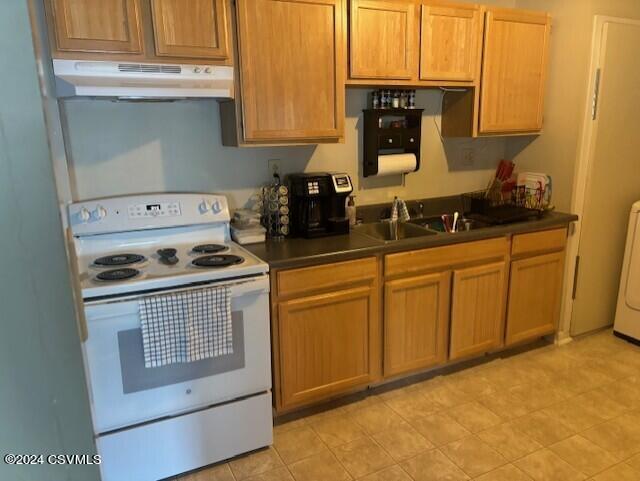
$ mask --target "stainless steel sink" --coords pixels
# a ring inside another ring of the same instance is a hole
[[[410,220],[410,223],[441,234],[449,233],[445,229],[442,217],[429,217],[425,218],[419,218]],[[475,230],[481,228],[490,227],[490,224],[479,221],[474,219],[460,218],[458,222],[458,232],[464,231]]]
[[[396,223],[397,228],[394,228],[394,223],[382,221],[383,222],[370,223],[358,225],[353,228],[355,232],[386,242],[391,242],[404,239],[436,235],[437,233],[417,225],[410,223]]]

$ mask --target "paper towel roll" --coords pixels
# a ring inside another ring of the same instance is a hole
[[[402,154],[398,154],[378,155],[378,171],[377,176],[381,176],[399,174],[411,172],[416,169],[417,161],[415,154],[404,153]]]

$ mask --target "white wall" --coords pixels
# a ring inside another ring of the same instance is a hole
[[[440,124],[441,92],[436,89],[418,91],[417,106],[424,108],[422,139],[422,166],[419,171],[406,176],[404,185],[400,176],[380,179],[361,178],[362,110],[367,107],[367,89],[348,89],[346,99],[345,143],[313,146],[262,148],[235,148],[221,146],[218,104],[213,101],[196,101],[168,103],[118,103],[109,101],[79,100],[65,101],[70,143],[69,165],[73,200],[79,200],[102,196],[132,193],[176,190],[222,192],[229,196],[232,207],[242,206],[269,178],[267,163],[269,159],[282,159],[283,173],[306,171],[346,171],[351,175],[356,187],[357,203],[361,205],[389,201],[395,194],[406,199],[432,197],[455,194],[485,187],[498,161],[506,155],[507,139],[467,139],[441,141],[436,124]],[[485,4],[513,7],[517,0],[485,0]],[[470,163],[463,160],[467,149],[472,149],[474,158]]]
[[[348,89],[347,95],[345,140],[344,144],[327,144],[315,146],[256,148],[225,147],[221,145],[218,105],[215,101],[185,101],[169,103],[136,103],[71,99],[65,104],[71,152],[69,161],[75,200],[111,195],[143,192],[187,190],[224,192],[230,196],[232,206],[242,206],[261,185],[269,180],[268,159],[281,159],[283,173],[301,171],[347,171],[355,181],[359,205],[386,201],[398,195],[406,199],[447,195],[484,188],[496,163],[505,155],[505,139],[453,140],[441,141],[438,132],[442,95],[439,90],[418,91],[417,105],[426,109],[423,116],[422,167],[418,172],[408,175],[404,186],[400,176],[377,179],[361,178],[362,111],[366,106],[368,89]],[[472,149],[475,158],[471,165],[464,160],[464,149]]]
[[[37,72],[38,64],[34,54],[27,1],[2,1],[0,5],[0,72],[0,251],[5,253],[0,281],[0,454],[95,454],[89,399],[86,387],[62,227],[58,213],[56,191]],[[97,466],[10,465],[0,461],[0,480],[41,481],[99,481]]]
[[[552,17],[552,31],[545,104],[544,131],[541,136],[509,139],[508,154],[522,169],[545,172],[551,175],[554,181],[554,202],[557,208],[564,211],[570,211],[576,161],[586,103],[593,23],[595,14],[636,18],[640,18],[640,0],[516,0],[516,7],[548,11]]]

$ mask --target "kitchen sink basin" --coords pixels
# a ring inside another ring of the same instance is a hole
[[[410,223],[441,234],[450,233],[445,230],[443,219],[440,216],[436,217],[419,218],[410,220]],[[461,218],[458,221],[458,232],[474,230],[481,228],[490,227],[490,224],[473,219]]]
[[[355,232],[386,242],[390,242],[404,239],[436,235],[436,233],[418,225],[410,223],[397,222],[397,229],[394,229],[394,225],[390,222],[381,221],[383,222],[370,223],[358,225],[353,228]]]

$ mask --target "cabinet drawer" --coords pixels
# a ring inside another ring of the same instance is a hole
[[[283,297],[347,285],[368,280],[374,281],[377,275],[377,266],[375,257],[356,260],[282,271],[277,273],[277,282],[278,296]]]
[[[509,248],[509,240],[505,237],[492,239],[413,251],[409,251],[396,254],[387,255],[384,262],[385,270],[385,277],[394,277],[408,275],[423,271],[438,269],[486,260],[502,258],[508,254]]]
[[[567,229],[565,228],[515,235],[513,239],[511,252],[513,256],[518,256],[533,253],[559,251],[564,249],[566,244]]]
[[[399,148],[403,145],[402,139],[402,135],[399,133],[392,134],[383,134],[379,136],[378,143],[378,149],[386,149]]]

